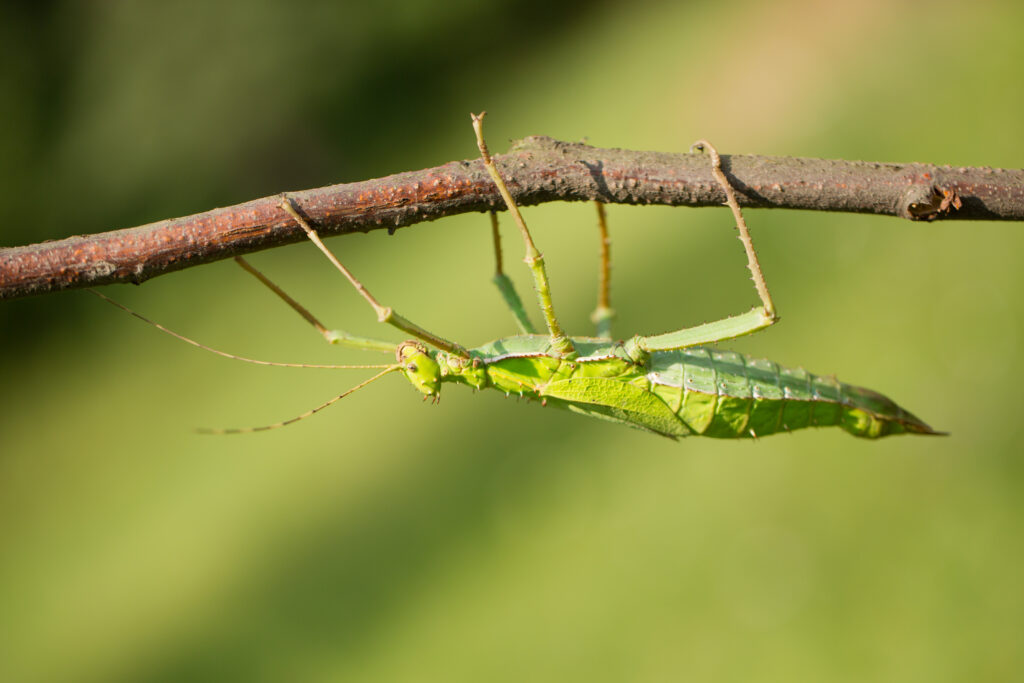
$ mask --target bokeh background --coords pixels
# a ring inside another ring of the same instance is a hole
[[[1020,675],[1023,616],[1021,347],[1024,237],[1018,224],[953,222],[911,224],[894,218],[752,210],[748,217],[783,323],[729,347],[883,391],[951,437],[859,441],[837,430],[806,431],[755,441],[669,440],[486,393],[451,388],[436,408],[391,376],[303,423],[269,433],[231,437],[197,436],[194,427],[263,425],[300,413],[365,377],[366,373],[253,367],[212,356],[167,337],[81,291],[0,303],[0,679],[7,681],[293,680],[428,681],[901,681],[1008,680]],[[1024,159],[1024,6],[1016,2],[657,2],[245,2],[209,3],[67,2],[5,3],[0,10],[0,240],[13,245],[142,224],[280,192],[385,175],[476,156],[468,113],[485,109],[492,150],[531,133],[634,149],[680,150],[704,136],[725,152],[1019,167]],[[660,332],[746,310],[755,300],[727,210],[611,206],[617,334]],[[515,331],[494,290],[487,219],[478,214],[329,242],[380,299],[431,329],[472,346]],[[327,347],[301,320],[234,265],[225,261],[106,292],[162,323],[207,343],[249,357],[308,362],[380,362]],[[571,332],[586,335],[596,290],[597,240],[592,206],[554,203],[524,211],[549,265],[557,308]],[[252,261],[332,326],[395,339],[311,246],[297,245],[252,256]],[[508,223],[505,242],[521,292],[531,283]]]

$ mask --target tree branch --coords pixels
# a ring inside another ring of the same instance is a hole
[[[743,206],[871,213],[912,219],[1024,220],[1024,170],[959,167],[723,154],[722,162]],[[305,233],[281,207],[279,195],[211,211],[122,230],[0,250],[0,299],[113,283],[139,283],[165,273],[306,239]],[[607,203],[719,206],[726,200],[706,156],[597,148],[536,136],[515,143],[507,154],[494,157],[520,205],[559,201],[598,200]],[[497,190],[480,160],[471,160],[366,181],[288,193],[324,236],[385,228],[392,231],[400,227],[462,213],[504,207]]]

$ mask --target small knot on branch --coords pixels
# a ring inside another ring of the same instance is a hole
[[[914,185],[904,193],[898,211],[900,216],[913,220],[931,221],[961,208],[963,204],[956,190],[944,188],[934,185]]]

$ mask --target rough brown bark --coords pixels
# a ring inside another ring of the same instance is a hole
[[[871,213],[912,219],[1024,220],[1024,170],[959,167],[723,154],[723,166],[743,206]],[[0,300],[66,289],[115,283],[139,283],[164,273],[306,239],[304,233],[280,207],[280,196],[270,196],[234,206],[132,228],[0,250]],[[704,206],[722,204],[725,196],[713,178],[707,156],[597,148],[538,136],[524,139],[495,159],[518,202],[525,205],[556,201],[597,200],[608,203]],[[451,215],[504,206],[480,159],[363,181],[288,194],[324,236],[402,227]]]

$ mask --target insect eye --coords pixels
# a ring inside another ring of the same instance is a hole
[[[414,363],[409,363],[406,367],[409,371],[414,372],[418,371],[418,366]]]

